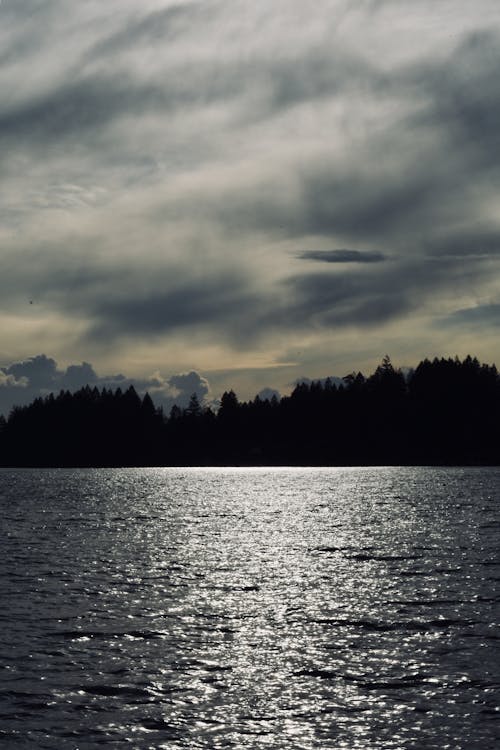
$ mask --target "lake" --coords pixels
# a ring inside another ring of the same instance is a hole
[[[198,748],[381,749],[492,750],[500,745],[499,514],[500,468],[172,469],[0,470],[2,540],[0,598],[0,747],[5,748]]]

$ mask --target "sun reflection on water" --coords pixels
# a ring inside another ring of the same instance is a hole
[[[483,565],[496,559],[496,539],[484,525],[497,514],[497,476],[484,488],[484,476],[472,473],[468,480],[476,504],[456,502],[464,483],[463,473],[446,470],[378,469],[195,469],[64,471],[44,475],[44,484],[25,474],[24,494],[33,498],[27,514],[21,510],[11,517],[6,577],[12,616],[3,629],[2,646],[10,656],[6,671],[13,706],[7,730],[11,739],[24,730],[33,746],[63,747],[67,730],[80,746],[125,744],[139,748],[337,748],[357,750],[427,747],[485,747],[496,736],[492,719],[498,716],[493,669],[498,648],[492,630],[494,599],[493,567]],[[26,623],[21,638],[13,622]],[[46,504],[43,492],[58,500]],[[436,480],[446,475],[446,490]]]

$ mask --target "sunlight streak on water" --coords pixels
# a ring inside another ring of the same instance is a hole
[[[165,469],[0,471],[3,524],[1,646],[2,662],[0,743],[8,747],[92,747],[100,745],[141,748],[344,748],[370,750],[394,748],[493,748],[500,737],[498,718],[498,548],[500,473],[497,469]]]

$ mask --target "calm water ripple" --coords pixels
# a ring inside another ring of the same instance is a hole
[[[300,748],[491,750],[500,746],[499,512],[500,469],[281,469],[0,470],[2,548],[0,594],[0,747],[5,748],[205,748]]]

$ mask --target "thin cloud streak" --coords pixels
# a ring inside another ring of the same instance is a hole
[[[302,260],[311,260],[329,263],[377,263],[386,260],[386,256],[380,252],[364,251],[345,249],[339,249],[335,250],[315,251],[305,251],[298,256]]]

